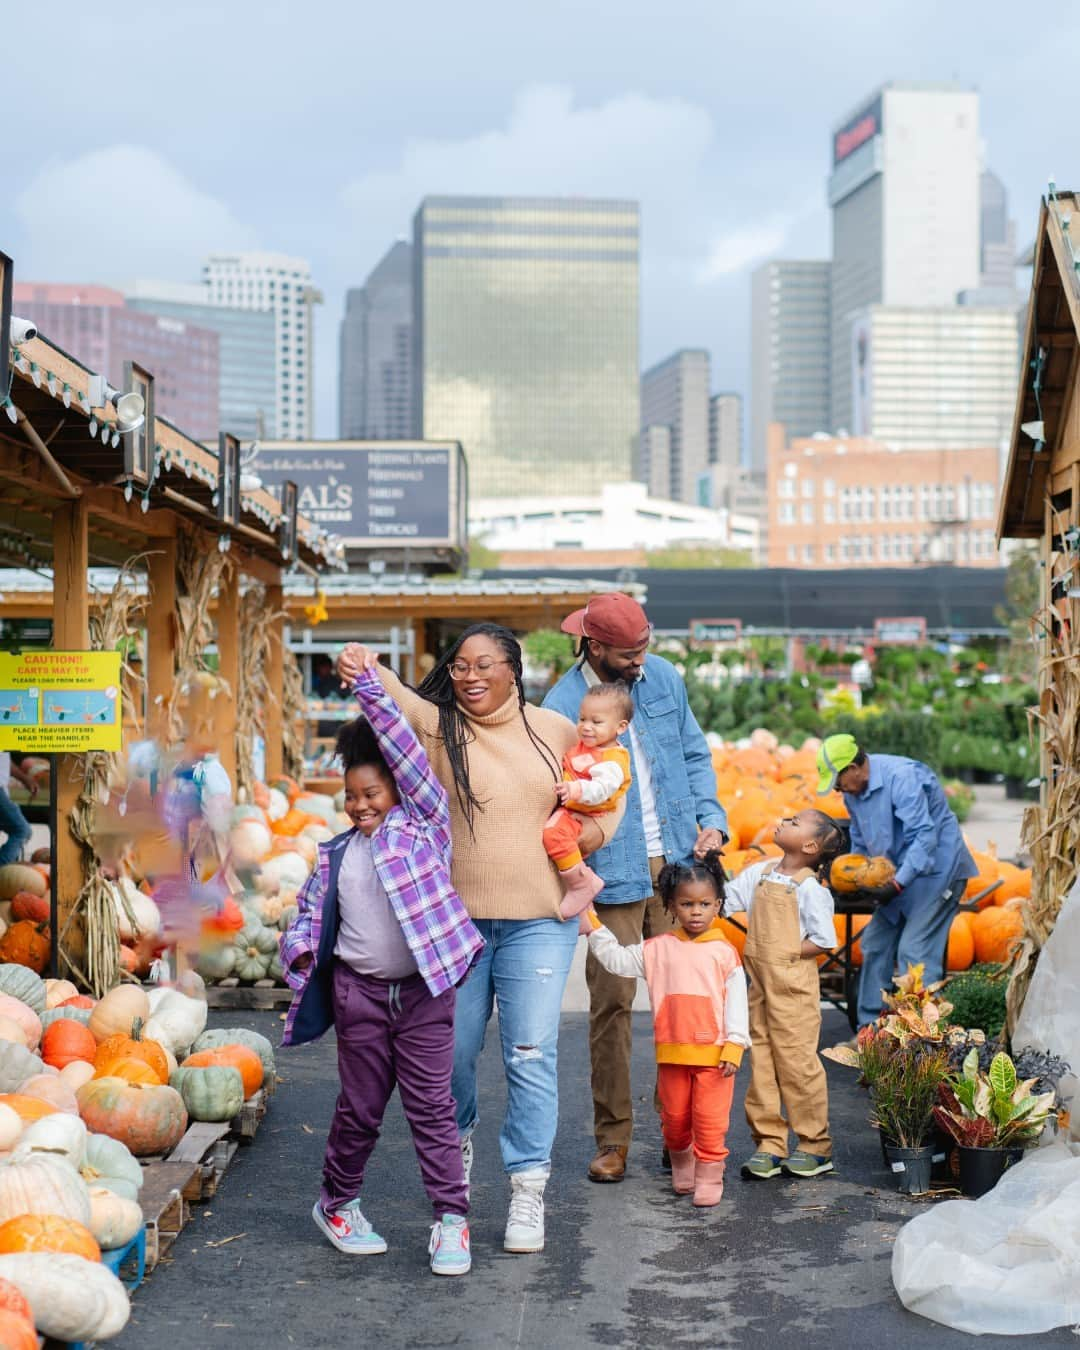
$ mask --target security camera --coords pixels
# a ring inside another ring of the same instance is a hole
[[[10,343],[19,344],[35,339],[38,332],[37,326],[32,321],[12,315],[10,323]]]

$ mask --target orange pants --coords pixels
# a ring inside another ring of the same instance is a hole
[[[566,808],[558,807],[545,824],[542,836],[545,849],[560,871],[565,871],[583,861],[578,842],[582,828],[580,819]]]
[[[682,1152],[692,1146],[697,1159],[703,1162],[723,1162],[728,1154],[726,1139],[736,1077],[723,1075],[719,1067],[691,1066],[662,1063],[658,1067],[658,1090],[663,1138],[668,1150]]]

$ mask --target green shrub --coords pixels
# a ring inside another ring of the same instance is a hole
[[[954,1006],[947,1018],[952,1025],[981,1030],[991,1039],[999,1036],[1005,1023],[1007,978],[1001,967],[993,965],[975,966],[951,978],[945,987],[944,996]]]

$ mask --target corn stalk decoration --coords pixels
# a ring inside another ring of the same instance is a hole
[[[241,799],[251,801],[255,781],[254,737],[266,724],[265,710],[270,700],[281,696],[270,688],[267,673],[270,653],[271,625],[281,615],[270,613],[267,608],[265,588],[253,584],[240,599],[240,630],[242,634],[240,675],[237,702],[237,787],[244,795]]]
[[[1077,878],[1077,854],[1080,849],[1080,635],[1077,630],[1075,602],[1058,597],[1065,591],[1080,584],[1080,558],[1074,553],[1051,553],[1048,576],[1050,605],[1033,619],[1033,632],[1044,639],[1039,707],[1029,710],[1029,727],[1041,735],[1044,763],[1050,766],[1043,801],[1026,809],[1020,842],[1031,853],[1033,869],[1032,896],[1023,909],[1024,937],[1014,956],[1007,996],[1007,1029],[1014,1030],[1041,950],[1053,930],[1063,902]],[[1055,538],[1063,537],[1066,525],[1057,517],[1053,526]]]
[[[58,936],[58,947],[70,973],[97,998],[116,985],[120,979],[119,944],[116,913],[110,884],[104,876],[95,838],[98,811],[109,803],[111,788],[121,776],[121,754],[91,750],[80,757],[83,777],[82,789],[69,819],[69,828],[82,849],[85,881]],[[121,694],[124,720],[141,721],[143,677],[132,669],[126,658],[133,649],[147,600],[135,590],[135,567],[142,559],[137,557],[126,561],[104,606],[89,618],[90,648],[96,651],[122,651]],[[72,958],[65,945],[71,926],[80,922],[85,936],[85,965]]]
[[[302,779],[304,770],[303,739],[301,727],[305,704],[302,675],[295,655],[287,645],[283,652],[282,716],[284,772],[298,781]]]
[[[206,549],[204,537],[183,529],[178,535],[176,616],[177,632],[176,667],[168,710],[168,737],[172,746],[181,743],[190,729],[184,727],[182,710],[186,695],[210,670],[204,652],[214,642],[215,630],[210,616],[211,602],[228,566],[232,565],[226,555],[215,549]],[[227,698],[232,694],[225,681],[215,674],[221,693]]]

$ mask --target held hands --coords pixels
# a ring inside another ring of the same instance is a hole
[[[580,785],[574,782],[559,782],[554,785],[555,796],[560,804],[565,807],[569,802],[577,800],[580,796]]]
[[[722,849],[726,841],[726,837],[722,831],[714,828],[701,830],[695,843],[693,852],[695,858],[702,859],[711,851]]]
[[[721,1076],[725,1078],[734,1076],[737,1070],[737,1066],[729,1062],[725,1061],[720,1063],[719,1067]]]
[[[378,663],[378,657],[363,645],[356,643],[348,643],[337,659],[337,671],[343,685],[350,688],[362,671],[374,669]]]
[[[594,908],[591,904],[587,909],[580,913],[578,927],[579,936],[587,936],[601,926],[599,918]]]

